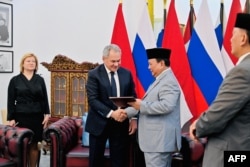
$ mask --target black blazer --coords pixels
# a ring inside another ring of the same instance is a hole
[[[28,113],[41,112],[44,114],[50,114],[49,103],[47,93],[47,91],[44,79],[39,75],[38,74],[34,74],[30,80],[28,81],[25,76],[21,73],[20,74],[13,77],[10,81],[8,88],[8,102],[7,108],[8,106],[8,111],[7,120],[10,120],[15,119],[15,113]]]
[[[85,130],[90,133],[97,136],[101,134],[103,131],[106,125],[108,120],[107,116],[111,109],[112,110],[116,110],[117,108],[112,102],[109,98],[110,96],[110,81],[108,75],[104,66],[104,64],[103,64],[90,71],[89,70],[87,84],[86,86],[88,99],[89,111],[87,119],[86,124]],[[136,97],[135,88],[131,72],[124,68],[120,67],[117,72],[118,73],[120,88],[120,96],[132,96]]]

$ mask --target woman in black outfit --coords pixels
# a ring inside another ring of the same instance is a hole
[[[34,167],[38,166],[38,160],[40,156],[40,151],[37,144],[42,141],[43,129],[47,127],[50,112],[46,87],[44,80],[40,75],[36,74],[38,67],[38,60],[36,56],[31,53],[27,53],[22,57],[20,65],[20,74],[13,77],[10,81],[8,88],[8,113],[7,118],[10,126],[16,126],[23,127],[31,129],[34,133],[33,139],[29,149],[29,167]]]

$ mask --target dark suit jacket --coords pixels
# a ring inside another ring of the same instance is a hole
[[[86,124],[85,130],[91,134],[98,136],[102,133],[106,125],[108,120],[107,116],[110,111],[112,110],[116,110],[117,108],[109,98],[110,96],[110,81],[104,65],[102,64],[94,69],[89,71],[88,75],[87,86],[86,84],[88,99],[89,111],[87,119]],[[132,96],[136,97],[134,82],[133,81],[132,75],[129,71],[124,68],[120,67],[117,72],[118,73],[120,88],[120,96]]]
[[[8,88],[8,111],[7,120],[17,119],[15,118],[17,113],[28,113],[41,112],[44,114],[50,114],[49,103],[47,93],[47,91],[44,79],[39,75],[38,74],[34,74],[32,78],[28,81],[25,76],[21,73],[12,78],[10,81]]]

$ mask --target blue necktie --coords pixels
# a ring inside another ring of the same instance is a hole
[[[110,72],[111,76],[111,95],[112,97],[116,97],[117,95],[116,83],[114,77],[114,72]]]

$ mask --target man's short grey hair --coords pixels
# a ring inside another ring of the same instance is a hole
[[[104,49],[103,52],[103,56],[106,57],[110,56],[109,55],[110,50],[114,50],[115,52],[119,52],[121,55],[121,50],[119,46],[115,44],[109,44],[111,45],[107,45]]]

